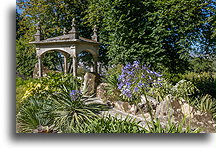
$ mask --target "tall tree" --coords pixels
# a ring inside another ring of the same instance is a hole
[[[212,0],[144,0],[136,0],[132,1],[128,0],[90,0],[91,2],[87,11],[86,19],[89,24],[94,21],[101,27],[100,32],[100,39],[108,46],[107,51],[111,63],[115,64],[120,63],[124,64],[138,59],[144,63],[150,64],[157,68],[161,68],[166,69],[170,72],[174,73],[179,72],[184,72],[189,66],[188,60],[190,56],[191,50],[195,50],[190,46],[200,38],[200,34],[205,35],[205,47],[209,49],[212,48],[213,42],[212,38],[213,32],[212,27],[215,27],[212,18],[215,14],[215,10],[213,8],[214,4]],[[204,28],[208,25],[208,29]]]

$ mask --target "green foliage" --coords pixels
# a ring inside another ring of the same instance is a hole
[[[173,73],[163,72],[163,78],[167,81],[168,81],[173,85],[174,85],[181,80],[182,80],[182,75],[178,73],[178,74]]]
[[[201,96],[202,94],[204,95],[208,94],[215,98],[216,98],[216,85],[215,87],[216,82],[215,78],[215,74],[210,72],[206,72],[198,73],[191,72],[189,73],[185,74],[181,76],[182,78],[192,82],[200,91]]]
[[[207,88],[203,85],[199,90],[196,86],[199,86],[197,85],[193,85],[195,84],[190,81],[185,80],[181,80],[174,86],[167,81],[165,80],[162,81],[162,86],[159,88],[151,88],[149,92],[148,91],[148,95],[153,97],[159,101],[159,102],[163,100],[169,94],[175,98],[181,98],[185,100],[191,105],[204,112],[208,112],[212,114],[214,119],[216,119],[216,102],[215,98],[208,94],[203,93],[203,89],[204,90]],[[193,72],[192,76],[194,74]]]
[[[99,118],[95,120],[91,120],[93,121],[89,124],[87,125],[84,124],[78,127],[69,129],[68,133],[200,133],[202,129],[191,129],[190,126],[185,124],[187,120],[183,119],[180,123],[172,123],[171,124],[170,119],[168,124],[163,126],[159,119],[154,120],[156,121],[151,122],[147,121],[150,127],[146,129],[140,125],[140,121],[137,121],[128,116],[125,119],[119,118],[116,116],[107,115],[109,116],[104,116],[103,118]]]
[[[77,100],[73,100],[70,95],[70,91],[66,90],[64,90],[64,92],[54,94],[49,97],[52,99],[53,99],[56,107],[54,112],[55,114],[55,126],[59,128],[60,131],[64,132],[71,128],[74,128],[79,127],[82,125],[88,125],[91,121],[91,119],[98,118],[98,116],[99,115],[95,114],[102,110],[103,106],[98,104],[92,104],[91,105],[90,100],[81,98],[82,97],[75,99]]]
[[[36,52],[34,48],[28,44],[28,42],[22,39],[20,39],[16,41],[16,68],[17,72],[18,72],[22,75],[30,77],[32,77],[34,67],[37,61],[36,56]]]
[[[211,96],[207,94],[207,95],[202,96],[195,98],[192,102],[192,104],[198,108],[200,110],[204,112],[206,112],[211,113],[215,121],[216,121],[216,102],[215,98],[211,98],[213,97]]]
[[[148,1],[136,0],[132,1],[118,0],[91,0],[87,9],[85,18],[89,24],[95,23],[96,22],[100,29],[100,39],[107,47],[108,56],[112,63],[117,64],[121,63],[124,64],[135,60],[139,60],[144,63],[153,65],[156,68],[165,68],[162,69],[174,73],[183,72],[188,69],[189,63],[188,61],[190,50],[197,50],[199,49],[191,46],[198,42],[206,48],[204,49],[210,53],[214,52],[214,42],[212,36],[214,32],[211,27],[216,25],[213,20],[215,16],[215,11],[213,1],[193,0],[175,0],[163,1],[159,0],[153,1]],[[206,39],[203,43],[199,41],[199,38]]]
[[[77,128],[72,128],[68,131],[71,133],[146,133],[146,130],[138,124],[140,123],[128,116],[124,119],[119,119],[110,115],[106,116],[102,117],[104,118],[99,118],[95,120],[91,120],[93,121],[89,124],[87,125],[82,125],[81,127]]]
[[[107,71],[105,76],[103,80],[104,82],[108,84],[108,86],[106,86],[107,93],[104,99],[106,99],[103,101],[107,101],[108,100],[112,102],[120,99],[121,98],[120,95],[121,92],[120,91],[118,88],[118,78],[121,73],[122,65],[117,65],[111,68]]]
[[[160,83],[162,83],[162,86],[157,88],[156,87],[152,87],[148,93],[148,95],[149,95],[155,98],[159,101],[162,101],[167,95],[171,94],[171,95],[176,97],[186,99],[184,100],[189,100],[191,96],[192,96],[197,92],[199,91],[193,83],[189,81],[183,80],[181,80],[174,86],[167,81],[165,80],[164,80]]]
[[[52,114],[53,106],[53,101],[45,97],[43,98],[36,96],[32,96],[34,97],[31,97],[27,100],[25,102],[22,106],[18,114],[17,115],[17,121],[19,128],[19,132],[24,132],[31,133],[33,129],[35,129],[40,125],[45,126],[50,125],[48,126],[52,125],[52,124],[54,120],[54,114]]]
[[[86,8],[88,5],[88,1],[86,0],[77,0],[71,1],[57,0],[53,1],[35,0],[26,1],[22,0],[18,0],[16,4],[20,7],[19,8],[23,9],[22,16],[25,18],[19,23],[23,25],[24,26],[20,29],[24,30],[28,29],[29,30],[25,32],[25,38],[28,38],[31,42],[33,39],[33,35],[34,35],[36,31],[35,24],[40,21],[41,23],[41,30],[44,38],[47,38],[57,36],[61,34],[63,34],[63,29],[65,26],[67,30],[71,30],[71,22],[72,18],[76,18],[78,22],[79,26],[79,30],[81,30],[80,34],[84,36],[85,37],[89,37],[90,35],[90,28],[87,28],[86,25],[83,25],[83,12]]]
[[[16,77],[16,112],[17,114],[19,110],[22,105],[22,99],[24,95],[28,88],[28,87],[31,82],[36,81],[32,79],[24,80],[22,78],[18,77]]]
[[[200,56],[196,57],[191,58],[190,63],[191,67],[190,65],[190,70],[196,73],[211,72],[216,72],[215,63],[216,62],[215,59],[215,54],[211,55],[201,55],[203,56],[199,55]]]
[[[36,80],[35,81],[28,84],[28,88],[25,93],[23,97],[22,96],[22,100],[24,100],[31,96],[38,95],[42,96],[46,94],[47,94],[48,91],[51,94],[55,92],[61,92],[65,87],[69,90],[78,90],[78,89],[80,86],[80,81],[76,78],[71,75],[73,74],[69,74],[65,75],[61,73],[49,73],[47,77],[43,77]]]
[[[20,40],[18,39],[23,36],[23,32],[20,31],[21,26],[20,26],[19,22],[23,19],[19,13],[18,12],[16,8],[16,40]]]
[[[216,93],[215,95],[216,90],[215,83],[216,85],[215,78],[215,74],[211,72],[202,72],[198,73],[194,72],[187,72],[189,73],[181,74],[176,74],[164,73],[163,76],[166,80],[170,82],[174,85],[181,80],[184,79],[193,83],[193,85],[195,85],[198,90],[199,88],[199,93],[197,92],[199,95],[204,95],[208,94],[214,97],[215,99]]]
[[[184,118],[181,122],[177,123],[172,123],[169,118],[167,125],[166,123],[166,125],[161,125],[161,123],[159,119],[155,119],[155,121],[151,122],[148,123],[151,125],[151,128],[147,130],[149,131],[146,133],[200,133],[202,130],[198,128],[196,129],[192,129],[191,130],[190,125],[186,125],[186,118]]]
[[[53,1],[35,0],[28,1],[18,0],[17,4],[23,11],[22,15],[18,17],[19,32],[24,32],[23,39],[30,41],[34,40],[32,36],[36,33],[35,24],[39,21],[41,21],[43,38],[47,38],[59,35],[63,33],[63,28],[66,27],[69,31],[71,28],[71,21],[74,16],[78,20],[80,35],[84,37],[90,38],[92,31],[92,26],[96,24],[98,26],[100,42],[102,43],[100,50],[100,61],[106,64],[109,60],[111,64],[125,64],[139,59],[142,63],[150,64],[157,69],[161,68],[165,71],[173,73],[183,72],[189,68],[190,50],[194,53],[202,51],[203,54],[214,54],[215,41],[214,39],[215,35],[214,31],[215,25],[215,5],[212,0],[171,0],[165,1],[159,0],[153,1],[135,0],[131,1],[119,0],[79,0],[69,1],[57,0]]]

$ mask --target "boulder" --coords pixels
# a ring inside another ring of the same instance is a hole
[[[96,94],[96,98],[97,97],[103,100],[103,101],[107,100],[108,92],[107,91],[108,83],[100,83],[97,88]]]
[[[135,114],[139,114],[148,113],[149,112],[149,108],[146,100],[146,97],[153,110],[154,113],[157,106],[159,103],[157,100],[152,97],[148,96],[145,97],[144,95],[141,95],[141,101],[142,102],[138,103],[138,108],[135,113]]]
[[[108,101],[109,101],[113,103],[118,100],[119,100],[119,97],[121,93],[120,90],[111,88],[108,83],[100,83],[97,88],[97,92],[96,96],[101,99],[106,103]]]
[[[96,94],[97,87],[101,82],[99,74],[98,74],[94,72],[87,72],[84,77],[83,89],[84,95],[89,96]]]
[[[115,108],[123,112],[128,113],[135,115],[138,113],[138,107],[134,104],[132,104],[132,105],[127,102],[120,101],[116,101],[114,102],[113,103]]]
[[[196,108],[189,105],[185,100],[176,98],[175,99],[169,95],[156,107],[156,111],[155,116],[164,124],[168,123],[168,119],[169,120],[174,123],[180,123],[185,117],[186,119],[186,125],[189,125],[190,123],[190,126],[192,129],[201,128],[203,132],[210,133],[214,133],[215,131],[215,123],[213,119],[211,114],[206,112],[202,112],[197,109]]]

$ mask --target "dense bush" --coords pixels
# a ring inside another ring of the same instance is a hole
[[[149,90],[148,95],[153,97],[159,101],[159,102],[163,100],[167,95],[171,94],[173,96],[185,99],[185,100],[189,100],[195,93],[199,91],[192,82],[185,80],[181,80],[175,85],[173,85],[166,80],[163,79],[161,82],[161,87],[151,87]]]
[[[189,73],[181,74],[176,74],[164,73],[163,76],[167,81],[172,82],[170,83],[174,85],[178,82],[183,79],[187,80],[191,82],[200,90],[199,95],[204,95],[208,94],[215,98],[216,98],[216,85],[215,87],[216,82],[215,78],[215,74],[210,72],[203,72],[199,73],[191,72],[187,72]]]
[[[53,101],[45,97],[43,98],[36,96],[32,96],[27,99],[29,100],[25,100],[17,115],[17,126],[19,127],[18,131],[21,132],[26,132],[30,133],[40,125],[43,126],[51,126],[53,123],[54,119],[54,115],[52,111],[54,110]]]
[[[107,93],[105,99],[104,97],[104,101],[108,101],[107,100],[114,102],[112,101],[116,101],[120,99],[120,93],[121,93],[119,89],[118,88],[118,78],[121,73],[122,65],[117,65],[115,66],[114,66],[107,71],[105,75],[102,75],[102,81],[108,84],[106,87]]]
[[[100,118],[93,120],[92,121],[90,124],[86,125],[84,124],[78,128],[72,128],[68,131],[66,132],[73,133],[144,133],[147,131],[142,127],[141,127],[137,121],[129,117],[128,117],[124,119],[119,119],[110,115],[108,116],[100,117]]]
[[[20,77],[16,77],[16,112],[18,112],[22,104],[22,99],[26,91],[29,87],[27,86],[29,86],[31,82],[35,82],[38,80],[32,79],[24,80]]]
[[[211,95],[212,97],[216,98],[216,83],[215,74],[213,73],[207,72],[197,73],[192,72],[188,73],[184,75],[182,75],[182,78],[190,81],[200,90],[200,94],[206,95],[207,94]]]
[[[47,77],[45,77],[37,79],[32,82],[28,84],[28,88],[25,93],[21,100],[23,100],[31,96],[35,95],[39,95],[43,96],[44,95],[43,93],[48,91],[51,94],[55,92],[59,92],[66,87],[67,89],[71,91],[74,90],[78,90],[80,87],[80,80],[79,80],[71,75],[73,74],[69,74],[65,75],[61,73],[49,73]]]
[[[20,39],[16,41],[16,69],[20,74],[25,76],[26,77],[32,77],[33,72],[34,68],[34,67],[36,63],[37,62],[35,49],[30,45],[27,43],[29,42],[22,39]]]
[[[75,90],[79,88],[80,86],[80,81],[72,76],[71,74],[66,75],[59,73],[49,73],[47,77],[40,78],[36,79],[33,79],[29,78],[28,80],[24,80],[20,78],[17,77],[16,80],[16,110],[17,114],[24,101],[25,100],[32,96],[42,97],[46,96],[55,92],[61,91],[64,87],[66,87],[70,90]]]

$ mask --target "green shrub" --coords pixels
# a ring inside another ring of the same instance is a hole
[[[181,80],[177,83],[174,86],[167,81],[166,80],[162,80],[161,83],[162,84],[161,87],[153,87],[149,89],[148,95],[149,95],[157,99],[159,102],[163,100],[167,95],[171,94],[173,96],[185,99],[185,100],[190,101],[190,99],[194,97],[192,97],[198,90],[192,82],[185,80]]]
[[[162,126],[160,121],[159,119],[155,119],[155,121],[149,122],[150,127],[147,131],[147,133],[200,133],[202,130],[198,128],[194,129],[192,129],[191,130],[190,125],[186,125],[186,118],[185,118],[179,123],[174,123],[169,120],[168,119],[168,123],[166,125]]]
[[[137,121],[128,116],[124,119],[115,117],[110,115],[100,118],[98,118],[91,121],[92,122],[87,125],[83,124],[81,126],[77,127],[73,127],[69,129],[68,129],[67,133],[197,133],[201,132],[201,129],[191,129],[189,125],[187,126],[186,127],[185,120],[186,119],[183,120],[179,123],[172,123],[169,121],[168,125],[162,126],[160,121],[158,119],[154,119],[156,120],[152,122],[147,121],[149,126],[149,128],[145,128],[140,125],[140,121]]]
[[[20,109],[19,113],[17,115],[17,123],[19,128],[18,131],[20,132],[24,132],[31,133],[34,128],[35,130],[38,126],[42,125],[43,126],[51,126],[54,120],[54,114],[52,114],[53,109],[53,101],[49,99],[45,98],[39,98],[36,96],[32,96],[26,100]]]
[[[54,102],[55,106],[55,112],[54,110],[55,116],[55,121],[54,123],[57,128],[61,131],[64,132],[71,128],[77,128],[83,125],[89,125],[90,122],[91,124],[92,119],[99,118],[98,113],[103,110],[106,109],[104,105],[93,103],[87,98],[84,98],[80,95],[74,95],[78,97],[73,98],[70,94],[70,91],[65,87],[64,91],[52,94],[50,97]]]
[[[33,79],[29,79],[25,80],[19,77],[16,77],[16,112],[17,114],[19,110],[22,105],[22,98],[27,90],[29,85],[29,83],[34,82],[32,81],[36,81]]]
[[[182,74],[175,74],[164,72],[162,78],[163,78],[167,81],[171,83],[173,85],[174,85],[181,80],[182,80]]]
[[[121,96],[120,98],[120,90],[118,88],[118,78],[121,73],[122,65],[116,65],[115,67],[111,68],[107,71],[107,73],[103,79],[102,78],[103,82],[104,82],[108,84],[107,88],[106,86],[107,91],[106,98],[103,100],[106,101],[108,100],[113,102],[114,101],[120,100]]]
[[[204,112],[208,112],[211,113],[215,121],[216,121],[216,102],[215,98],[211,98],[213,97],[211,96],[207,94],[208,95],[201,96],[200,98],[200,96],[194,99],[193,102],[192,102],[194,106],[195,106],[200,110]]]
[[[34,81],[30,83],[28,83],[28,88],[22,98],[22,100],[24,100],[31,96],[38,95],[42,96],[45,94],[42,92],[47,92],[48,90],[50,94],[54,93],[55,92],[62,92],[60,91],[66,87],[71,91],[72,90],[76,90],[80,88],[80,80],[79,80],[75,77],[72,76],[72,74],[68,74],[66,75],[62,73],[49,73],[47,77],[44,77],[37,79]]]
[[[124,119],[119,119],[110,115],[107,116],[102,118],[98,118],[94,120],[92,120],[90,124],[86,125],[83,125],[78,128],[72,128],[67,132],[72,133],[145,133],[146,131],[146,130],[138,124],[140,123],[135,121],[137,120],[130,118],[132,117],[127,117]]]
[[[182,79],[183,78],[192,82],[200,91],[200,95],[204,95],[208,94],[215,98],[216,98],[216,85],[215,74],[211,73],[204,72],[202,73],[197,73],[192,72],[182,75]]]

